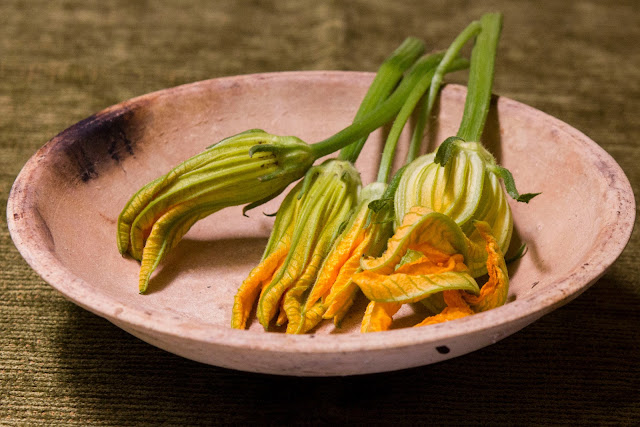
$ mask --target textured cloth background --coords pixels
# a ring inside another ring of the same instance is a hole
[[[399,372],[348,378],[286,378],[237,372],[191,362],[150,346],[64,299],[29,268],[12,244],[6,225],[6,201],[12,182],[28,158],[50,138],[72,124],[108,106],[151,91],[213,77],[267,71],[330,69],[372,71],[408,34],[423,38],[430,49],[444,48],[463,27],[486,11],[501,10],[505,16],[494,92],[534,106],[573,125],[595,140],[619,162],[633,185],[637,203],[640,192],[640,4],[636,1],[487,1],[437,0],[351,1],[293,0],[273,2],[249,1],[93,1],[0,0],[0,302],[0,424],[96,425],[241,423],[255,421],[270,423],[399,423],[631,424],[640,420],[640,233],[637,227],[623,255],[601,280],[576,300],[503,341],[469,355],[438,364]]]

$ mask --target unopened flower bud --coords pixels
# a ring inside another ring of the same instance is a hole
[[[261,130],[250,130],[223,140],[184,162],[139,190],[128,202],[118,219],[118,248],[122,254],[127,253],[142,263],[139,283],[140,293],[145,292],[151,274],[170,249],[174,247],[195,222],[226,207],[250,203],[249,208],[256,206],[278,195],[292,182],[304,175],[314,161],[310,146],[296,137],[271,135]]]

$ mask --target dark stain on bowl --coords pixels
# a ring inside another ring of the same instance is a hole
[[[60,155],[65,158],[65,169],[58,172],[64,174],[67,182],[81,182],[86,183],[96,178],[107,168],[118,166],[126,157],[135,155],[136,149],[136,143],[140,138],[140,133],[145,127],[147,116],[140,102],[135,104],[118,106],[93,115],[79,122],[73,126],[62,132],[50,141],[48,154]]]

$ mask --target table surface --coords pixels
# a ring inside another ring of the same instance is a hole
[[[632,424],[640,420],[640,262],[640,234],[637,226],[622,256],[598,282],[578,298],[517,333],[480,351],[441,363],[398,372],[343,378],[295,378],[243,373],[192,362],[150,346],[66,300],[30,269],[13,245],[6,226],[6,203],[11,184],[28,158],[50,138],[72,124],[108,106],[150,91],[220,76],[271,71],[329,69],[374,71],[385,56],[409,34],[424,39],[430,49],[444,48],[466,24],[486,11],[501,10],[505,16],[494,91],[538,108],[585,132],[615,158],[630,179],[637,200],[640,189],[640,7],[636,1],[351,1],[288,0],[279,2],[174,0],[165,2],[4,0],[0,5],[0,250],[0,424],[128,425],[135,424],[194,424],[262,421],[268,423],[510,423],[515,424],[598,423]]]

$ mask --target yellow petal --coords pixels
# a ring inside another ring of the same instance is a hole
[[[285,324],[288,320],[286,311],[284,306],[284,302],[282,299],[280,303],[278,306],[279,306],[279,310],[278,315],[276,319],[276,326],[281,326]]]
[[[405,303],[416,302],[434,293],[449,290],[464,290],[476,294],[480,291],[474,279],[467,272],[445,271],[441,273],[418,275],[398,274],[382,275],[369,271],[364,271],[353,276],[353,280],[360,288],[368,299],[379,302],[400,302]]]
[[[340,238],[339,242],[332,250],[324,262],[320,271],[317,279],[305,303],[305,310],[309,309],[321,298],[326,296],[335,284],[338,277],[352,274],[359,268],[360,258],[368,246],[368,241],[364,243],[364,226],[367,211],[364,212],[344,236]]]
[[[416,244],[412,245],[410,250],[421,253],[423,257],[427,258],[432,262],[436,264],[443,264],[448,262],[452,255],[453,254],[443,252],[435,248],[429,243],[424,243],[420,244]],[[462,257],[462,258],[464,262],[464,257]]]
[[[448,271],[452,271],[463,272],[467,271],[462,255],[456,254],[445,259],[443,258],[432,258],[425,256],[415,261],[401,265],[395,272],[395,274],[420,275],[436,274]]]
[[[358,294],[359,289],[353,281],[349,281],[347,285],[340,290],[336,295],[331,304],[326,310],[323,316],[326,319],[333,318],[334,325],[339,328],[342,321],[353,304]]]
[[[315,280],[320,266],[330,250],[340,230],[340,225],[348,219],[356,200],[360,179],[351,163],[340,161],[328,161],[313,170],[307,175],[309,186],[304,185],[303,204],[294,222],[294,231],[292,235],[292,243],[281,274],[276,275],[264,290],[258,302],[257,318],[266,330],[277,309],[277,305],[287,291],[293,287],[302,286],[309,287]]]
[[[429,325],[439,323],[464,317],[474,314],[473,310],[467,305],[462,296],[463,292],[459,291],[443,291],[444,299],[447,306],[442,312],[436,315],[428,317],[423,321],[415,325],[415,327]]]
[[[287,291],[286,292],[283,297],[283,306],[288,321],[286,333],[297,333],[301,318],[301,304],[302,296],[308,287],[304,286],[295,286]]]
[[[293,334],[303,334],[312,329],[320,323],[322,319],[322,315],[326,309],[322,303],[317,303],[310,309],[305,311],[304,317],[300,316],[300,311],[293,313],[298,316],[294,319],[289,318],[289,321],[286,333]]]
[[[361,326],[361,332],[363,333],[380,331],[384,331],[390,328],[392,321],[392,316],[401,308],[402,304],[398,303],[383,303],[371,301],[368,305],[365,312]]]
[[[298,271],[302,269],[303,261],[298,253],[290,250],[286,259],[281,274],[276,275],[272,281],[264,287],[259,300],[258,305],[257,317],[263,327],[267,328],[270,321],[274,316],[281,302],[282,297],[286,290],[293,287],[298,276]]]
[[[123,255],[128,252],[131,244],[130,237],[131,225],[140,211],[144,208],[155,195],[160,187],[164,184],[165,177],[162,176],[147,184],[140,189],[127,203],[120,214],[117,221],[118,236],[117,241],[119,252]]]
[[[204,205],[194,209],[192,205],[188,204],[181,204],[172,208],[160,217],[153,226],[144,247],[141,259],[141,267],[139,275],[139,292],[142,293],[146,292],[149,280],[151,275],[168,252],[179,242],[182,237],[191,227],[194,223],[220,209],[218,205]]]
[[[232,320],[231,324],[232,328],[240,329],[244,329],[248,318],[259,293],[264,286],[271,281],[275,273],[282,265],[290,246],[290,239],[286,237],[276,248],[273,252],[251,271],[248,277],[243,281],[234,298],[234,304],[232,312]]]
[[[490,226],[484,222],[476,222],[475,224],[478,231],[486,241],[486,250],[488,254],[487,263],[487,268],[489,279],[481,288],[479,295],[465,295],[464,298],[474,311],[479,312],[488,310],[503,305],[506,301],[508,292],[509,282],[508,273],[504,259],[498,243],[492,234]]]
[[[452,255],[458,253],[465,255],[468,251],[468,247],[472,244],[462,232],[455,222],[445,215],[431,211],[426,208],[416,206],[410,210],[404,218],[402,223],[388,243],[387,250],[378,258],[367,258],[362,260],[361,264],[364,270],[372,270],[381,274],[391,274],[395,267],[409,249],[424,249],[426,244],[431,252]]]
[[[342,300],[352,292],[348,289],[352,289],[356,285],[352,282],[352,278],[355,273],[360,272],[360,260],[363,254],[369,245],[369,239],[365,239],[352,255],[345,263],[340,270],[340,272],[329,290],[328,294],[324,295],[325,299],[325,305],[329,306],[334,304],[335,299],[338,298],[338,294],[339,294],[346,290],[346,295],[343,295]]]
[[[358,287],[353,280],[353,275],[361,272],[353,267],[349,269],[343,268],[344,276],[342,272],[336,281],[325,301],[328,308],[323,317],[326,319],[333,318],[336,325],[340,322],[353,303],[357,293]],[[396,270],[396,273],[401,273],[409,275],[421,275],[439,273],[447,271],[466,271],[466,267],[463,262],[463,257],[459,254],[451,256],[445,256],[441,252],[433,250],[432,252],[427,252],[434,256],[437,263],[426,257],[410,263],[404,264]],[[356,259],[348,260],[355,264]]]
[[[329,319],[336,315],[336,312],[340,310],[345,304],[349,304],[349,307],[353,302],[354,297],[355,299],[355,294],[359,288],[353,281],[351,276],[343,283],[338,284],[332,288],[330,293],[325,300],[325,304],[327,307],[327,312],[322,316],[326,319]],[[356,272],[360,272],[357,269]]]
[[[322,249],[322,241],[314,251],[309,263],[299,278],[295,272],[299,267],[297,263],[286,265],[292,268],[291,272],[287,272],[275,283],[269,283],[260,297],[258,308],[258,319],[263,326],[267,328],[270,320],[274,316],[278,302],[282,300],[288,321],[297,325],[300,317],[302,295],[315,280],[318,268],[320,263],[324,257],[325,253]],[[292,329],[298,326],[291,326]],[[278,323],[279,326],[284,323]]]

